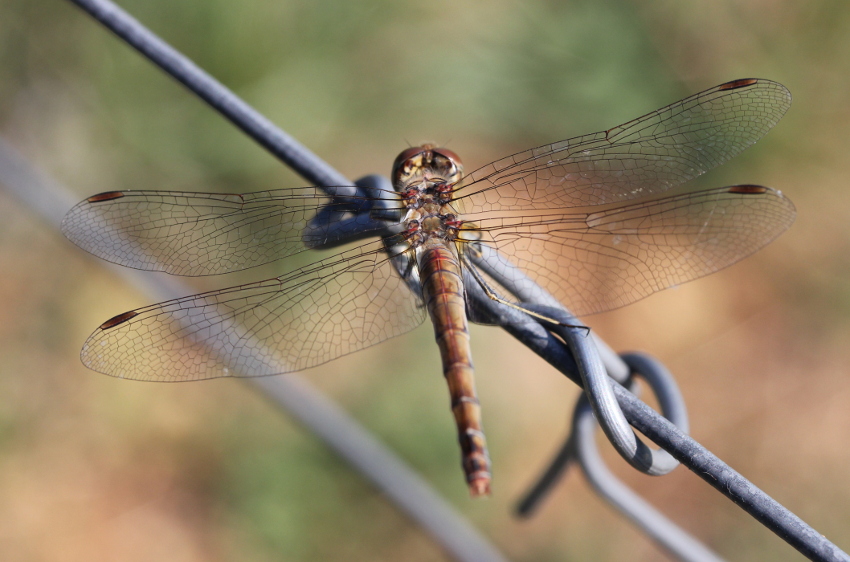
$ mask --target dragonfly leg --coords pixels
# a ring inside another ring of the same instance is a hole
[[[540,320],[556,325],[565,327],[585,329],[589,332],[589,327],[582,325],[576,325],[563,322],[549,315],[531,309],[520,304],[511,302],[501,297],[489,284],[483,276],[468,259],[463,255],[462,262],[475,280],[481,287],[488,298],[503,305],[513,308]]]

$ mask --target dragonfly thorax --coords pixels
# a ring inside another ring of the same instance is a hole
[[[410,209],[405,219],[405,233],[407,241],[413,247],[419,246],[428,239],[456,240],[458,234],[458,230],[461,224],[450,205],[437,206],[431,203],[418,208]]]
[[[437,239],[452,240],[456,238],[459,224],[456,213],[451,204],[454,186],[462,177],[462,164],[459,157],[451,151],[428,144],[403,151],[393,164],[392,176],[394,188],[400,194],[407,211],[403,221],[408,243],[415,247],[420,246],[427,239]]]

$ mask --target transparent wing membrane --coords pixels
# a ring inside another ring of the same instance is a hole
[[[137,380],[184,381],[229,376],[261,376],[306,369],[409,331],[423,322],[425,315],[418,300],[394,271],[378,241],[273,279],[168,301],[120,315],[106,322],[88,338],[82,352],[83,362],[92,369],[113,376]]]
[[[520,287],[534,281],[579,315],[596,313],[627,305],[660,290],[704,276],[730,265],[758,250],[789,228],[796,213],[790,201],[777,191],[759,186],[734,186],[668,196],[654,200],[608,206],[594,211],[486,219],[478,223],[486,243],[490,243],[509,261],[524,273],[520,276],[505,265],[498,272]]]
[[[476,283],[504,299],[537,283],[577,314],[595,313],[632,303],[657,291],[712,273],[756,251],[791,226],[794,206],[776,190],[753,185],[664,193],[735,156],[763,136],[787,111],[791,96],[782,85],[762,79],[746,79],[722,84],[612,129],[543,146],[493,162],[467,175],[454,190],[460,214],[458,248],[469,257],[476,247],[475,237],[498,250],[503,260],[488,274],[470,270],[472,260],[463,260],[465,284]],[[394,240],[371,242],[277,278],[170,301],[122,314],[104,323],[87,341],[82,354],[85,364],[97,371],[125,378],[168,381],[274,374],[311,367],[408,331],[421,323],[426,315],[410,284],[396,273],[383,247],[404,247],[404,230]],[[63,232],[75,243],[95,255],[126,266],[183,275],[206,275],[224,273],[263,264],[359,231],[385,235],[367,211],[369,199],[332,201],[315,187],[237,195],[144,191],[109,192],[94,196],[73,207],[63,222]],[[488,322],[488,313],[467,303],[470,319]],[[381,198],[375,209],[397,204]],[[447,151],[433,152],[445,161]]]
[[[727,83],[702,92],[612,129],[534,148],[491,163],[468,174],[458,189],[458,198],[464,199],[464,217],[470,220],[478,220],[477,214],[504,211],[546,210],[598,205],[634,199],[660,193],[683,183],[727,161],[764,136],[790,108],[791,94],[781,84],[761,79],[746,79]]]
[[[65,217],[62,224],[63,233],[78,246],[107,261],[138,269],[160,271],[182,276],[194,276],[227,273],[271,262],[307,249],[306,244],[320,243],[333,223],[304,235],[308,223],[320,209],[340,209],[335,220],[352,219],[352,215],[345,213],[348,204],[333,204],[318,189],[310,187],[241,194],[226,194],[147,191],[108,192],[91,197],[75,206]],[[369,215],[362,215],[363,226],[369,228]]]

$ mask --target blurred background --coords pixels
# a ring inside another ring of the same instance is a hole
[[[606,129],[714,85],[737,78],[762,77],[782,82],[795,96],[791,111],[762,142],[698,181],[703,187],[755,182],[780,189],[796,203],[799,218],[790,231],[764,250],[734,267],[586,322],[617,350],[646,350],[675,372],[688,403],[694,437],[845,550],[850,549],[850,406],[850,191],[845,187],[850,146],[850,3],[776,0],[492,2],[121,0],[122,6],[350,178],[388,171],[395,154],[410,144],[431,140],[461,154],[469,169],[531,146]],[[169,385],[116,380],[86,370],[77,357],[83,341],[94,328],[114,314],[151,303],[0,190],[0,558],[12,561],[443,560],[446,556],[428,537],[323,445],[247,386],[231,380]],[[149,189],[242,192],[303,185],[303,181],[75,7],[63,0],[4,0],[0,6],[0,135],[82,198],[109,189]],[[471,502],[465,490],[447,394],[429,326],[403,337],[304,373],[414,467],[513,560],[656,560],[664,554],[589,490],[579,472],[571,473],[531,521],[515,520],[512,506],[560,446],[575,397],[574,385],[496,328],[472,327],[478,386],[495,472],[493,497]],[[660,479],[639,475],[610,453],[606,456],[619,476],[679,524],[731,560],[799,560],[800,555],[683,467]],[[189,281],[200,291],[263,278],[276,270],[263,268],[232,276]]]

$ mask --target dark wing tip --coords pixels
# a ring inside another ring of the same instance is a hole
[[[91,203],[99,203],[102,201],[111,201],[114,199],[119,199],[124,196],[124,191],[106,191],[106,192],[93,195],[86,200],[86,202]]]
[[[98,327],[101,330],[105,330],[110,329],[123,323],[131,319],[139,314],[137,311],[129,311],[118,315],[108,320]]]
[[[739,79],[735,80],[719,85],[718,88],[720,91],[731,90],[737,89],[750,86],[755,84],[759,82],[759,80],[754,78],[749,78],[747,79]]]
[[[763,194],[768,192],[769,188],[763,186],[752,184],[744,184],[740,185],[731,186],[727,188],[729,193],[744,194]]]

